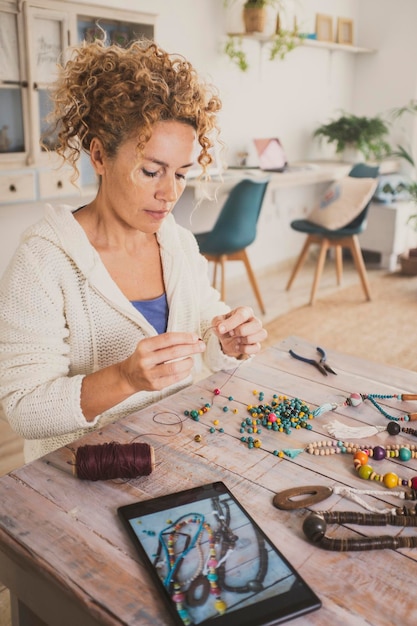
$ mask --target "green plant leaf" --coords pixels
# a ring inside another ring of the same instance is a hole
[[[329,143],[335,143],[337,153],[343,152],[347,146],[352,146],[357,148],[363,154],[366,159],[373,159],[380,160],[392,152],[391,147],[385,139],[389,131],[388,123],[378,116],[372,118],[368,117],[361,117],[351,114],[343,113],[339,118],[328,123],[320,126],[314,131],[313,136],[326,140]]]

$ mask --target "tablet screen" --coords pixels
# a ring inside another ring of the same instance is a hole
[[[226,626],[251,626],[281,623],[319,608],[321,604],[319,599],[259,527],[222,482],[217,482],[173,494],[121,507],[118,512],[143,561],[147,566],[172,615],[173,623],[181,625]]]

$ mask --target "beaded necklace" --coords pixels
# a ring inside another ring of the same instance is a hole
[[[399,477],[393,472],[389,472],[383,475],[376,473],[368,463],[370,457],[377,461],[387,458],[396,459],[405,462],[417,458],[417,445],[401,445],[395,444],[384,447],[379,445],[374,446],[365,444],[359,444],[334,440],[325,440],[310,443],[304,450],[311,454],[323,456],[331,455],[341,453],[354,454],[353,460],[354,466],[361,479],[374,480],[383,483],[387,488],[392,489],[399,486],[406,487],[410,487],[415,491],[417,488],[417,476],[410,479],[403,479]]]
[[[215,607],[220,616],[226,611],[227,605],[221,597],[221,591],[218,584],[218,575],[216,570],[218,565],[215,544],[215,534],[210,524],[204,520],[204,516],[192,513],[181,517],[167,528],[160,532],[159,539],[168,557],[168,572],[164,580],[164,585],[168,588],[172,587],[172,599],[175,603],[177,611],[186,626],[192,623],[185,604],[186,595],[182,588],[184,582],[180,583],[177,577],[178,570],[184,558],[195,546],[204,530],[207,532],[209,545],[208,556],[203,573],[210,587],[209,592],[215,596]],[[175,549],[177,538],[183,528],[190,524],[197,524],[197,529],[191,540],[182,551],[177,554]],[[190,596],[201,586],[203,590],[203,595],[206,599],[208,594],[204,593],[207,584],[198,576],[192,579]],[[191,602],[191,606],[198,604]]]
[[[417,394],[368,394],[353,392],[341,403],[325,403],[313,411],[314,417],[317,417],[329,411],[333,411],[340,407],[349,406],[357,407],[366,400],[369,400],[382,415],[391,420],[398,421],[417,421],[417,413],[408,413],[398,417],[389,414],[378,402],[378,400],[387,399],[396,399],[400,401],[406,401],[417,400]]]
[[[248,580],[244,585],[231,585],[226,582],[226,557],[229,551],[234,548],[238,538],[230,528],[230,509],[226,501],[220,502],[219,498],[213,498],[212,501],[214,510],[219,520],[220,527],[218,531],[222,538],[221,558],[219,562],[217,570],[220,583],[222,588],[226,591],[237,593],[255,593],[260,592],[263,588],[263,584],[268,568],[268,554],[263,537],[256,531],[256,537],[258,545],[258,551],[259,563],[257,572],[255,578]]]
[[[331,538],[326,536],[326,522],[340,524],[347,523],[351,524],[379,526],[391,525],[398,526],[417,526],[417,516],[415,512],[404,511],[400,510],[397,514],[366,514],[349,511],[331,511],[313,512],[305,518],[303,525],[303,532],[309,540],[327,550],[346,551],[351,551],[385,549],[412,548],[417,547],[417,536],[393,536],[387,535],[379,536],[342,539]]]

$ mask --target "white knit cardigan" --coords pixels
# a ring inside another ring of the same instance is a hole
[[[0,283],[0,400],[3,412],[14,431],[25,439],[25,460],[30,461],[75,440],[87,432],[138,410],[190,384],[192,377],[159,392],[139,392],[98,416],[93,422],[87,422],[80,408],[81,383],[85,375],[127,358],[142,338],[156,335],[155,329],[127,299],[109,275],[98,254],[67,206],[53,207],[48,205],[43,219],[26,231],[20,244]],[[166,218],[157,235],[169,308],[168,331],[195,332],[205,339],[207,347],[203,357],[207,367],[213,371],[235,367],[238,361],[223,354],[215,334],[205,331],[210,327],[213,316],[227,312],[230,308],[219,300],[219,293],[210,286],[206,260],[200,255],[196,241],[192,233],[176,224],[171,214]],[[202,358],[195,356],[195,372],[201,370]]]

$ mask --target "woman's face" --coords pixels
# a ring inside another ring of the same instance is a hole
[[[100,196],[102,203],[100,209],[109,214],[125,227],[148,233],[156,233],[164,219],[172,210],[185,189],[187,172],[192,165],[195,152],[196,132],[190,125],[175,121],[163,121],[155,124],[151,138],[145,146],[143,154],[138,162],[136,147],[136,139],[127,140],[119,149],[116,156],[110,159],[105,156],[100,159],[95,168],[101,177]],[[94,158],[94,149],[91,154]]]

